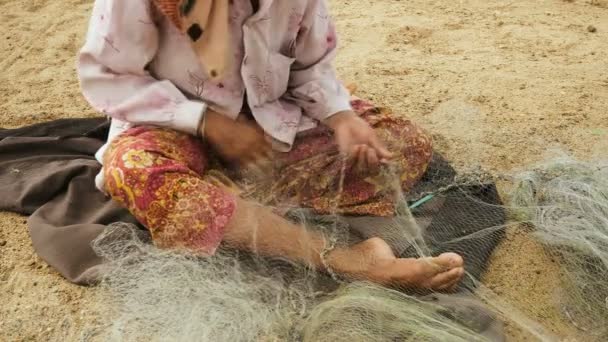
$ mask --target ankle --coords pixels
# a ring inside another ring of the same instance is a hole
[[[368,262],[366,262],[366,256],[356,249],[352,247],[340,247],[332,250],[333,251],[328,252],[324,259],[325,271],[333,276],[334,274],[348,277],[349,278],[361,278],[368,272],[369,268]]]
[[[387,243],[383,240],[379,238],[371,238],[349,247],[337,248],[327,255],[326,262],[331,270],[327,273],[333,272],[355,279],[368,280],[378,282],[387,282],[386,275],[377,271],[384,265],[389,264],[395,260],[395,256]]]

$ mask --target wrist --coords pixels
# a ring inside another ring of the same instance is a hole
[[[324,124],[329,127],[333,130],[335,130],[341,125],[345,122],[347,122],[357,117],[356,113],[350,110],[346,111],[342,111],[332,115],[323,121],[323,125]]]
[[[213,142],[216,138],[216,134],[220,131],[222,126],[225,119],[229,120],[221,114],[208,107],[199,125],[198,132],[199,137],[204,138]]]
[[[213,116],[213,111],[211,108],[207,107],[200,120],[197,129],[197,136],[201,138],[206,137],[208,132],[207,133],[208,129],[207,125],[208,123],[213,120],[208,120],[209,118]]]

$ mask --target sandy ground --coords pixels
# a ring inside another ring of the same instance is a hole
[[[549,149],[555,148],[581,158],[598,157],[608,149],[608,0],[571,0],[506,1],[464,0],[454,1],[332,0],[333,9],[342,38],[342,49],[336,65],[345,81],[358,83],[358,96],[370,98],[414,118],[433,133],[437,148],[462,167],[479,164],[498,172],[506,172],[542,160]],[[0,0],[0,126],[13,127],[51,119],[94,115],[80,95],[74,69],[74,57],[83,39],[92,0],[32,1]],[[33,253],[24,217],[6,213],[0,216],[0,341],[52,340],[65,335],[72,341],[82,336],[81,327],[91,318],[89,308],[93,307],[96,289],[75,286],[67,283]],[[560,318],[553,306],[556,264],[520,230],[513,230],[494,256],[491,269],[485,277],[487,286],[531,317],[542,322],[552,331],[571,340],[586,339],[581,333]],[[511,340],[523,340],[524,336],[509,328]]]

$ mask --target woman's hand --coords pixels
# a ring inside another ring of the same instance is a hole
[[[328,126],[333,129],[340,152],[348,156],[357,166],[360,171],[367,170],[374,172],[378,169],[379,165],[387,163],[393,156],[379,139],[372,127],[355,113],[351,111],[345,111],[333,115],[324,122]]]
[[[270,158],[272,150],[270,145],[265,138],[263,130],[253,122],[245,120],[233,120],[223,115],[212,110],[208,109],[199,131],[203,133],[204,138],[219,152],[222,157],[232,162],[237,162],[242,165],[255,164]]]

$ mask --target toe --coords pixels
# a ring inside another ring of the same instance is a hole
[[[443,253],[437,257],[420,259],[426,263],[429,267],[425,267],[428,275],[433,275],[441,273],[445,271],[463,266],[463,261],[462,257],[457,254],[453,253]]]
[[[463,258],[459,255],[455,253],[444,253],[435,258],[439,261],[447,268],[451,268],[462,267],[464,263]]]
[[[450,270],[439,274],[433,277],[430,281],[430,288],[437,289],[442,288],[440,287],[448,286],[454,282],[456,282],[460,280],[462,276],[464,271],[462,268],[458,267],[459,268],[454,268]]]
[[[446,291],[453,291],[460,282],[461,281],[464,274],[464,269],[460,268],[459,276],[454,278],[453,280],[446,283],[436,288],[437,290]]]

